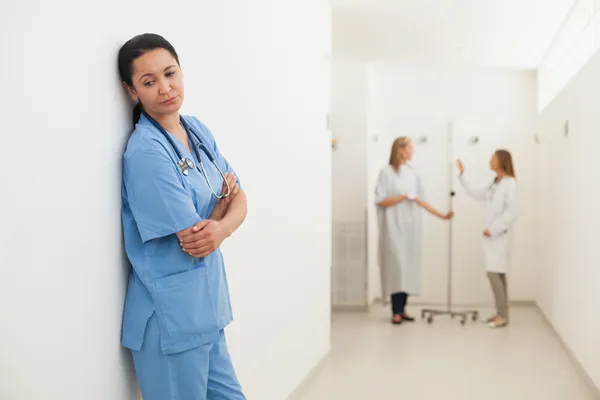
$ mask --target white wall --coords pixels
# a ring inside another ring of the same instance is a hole
[[[367,126],[366,109],[367,93],[367,70],[365,62],[341,61],[335,60],[332,65],[332,102],[331,127],[334,137],[337,141],[337,146],[332,155],[333,219],[337,221],[351,222],[364,222],[366,218],[366,194],[362,189],[366,183],[366,165],[365,138]]]
[[[534,300],[536,295],[537,264],[536,249],[530,246],[537,244],[537,221],[535,188],[537,184],[534,165],[536,150],[534,141],[536,105],[536,77],[534,72],[486,69],[413,68],[398,64],[381,62],[371,64],[368,71],[368,140],[369,168],[367,182],[368,204],[373,204],[373,190],[378,171],[388,162],[389,148],[385,148],[385,157],[379,156],[381,141],[396,134],[394,128],[408,120],[450,121],[455,138],[457,155],[463,157],[470,173],[482,178],[489,177],[488,161],[495,147],[506,147],[513,152],[521,190],[521,215],[516,228],[514,258],[509,278],[511,300]],[[453,224],[454,236],[454,299],[457,304],[491,304],[492,298],[483,268],[480,243],[483,206],[468,198],[455,179],[454,184],[457,194],[454,203],[456,217]],[[424,292],[420,300],[428,302],[446,302],[447,243],[442,239],[431,242],[427,249],[439,254],[423,266],[424,284]],[[369,207],[369,290],[372,300],[380,296],[379,272],[376,257],[377,239],[374,207]],[[440,221],[434,221],[427,215],[424,230],[425,239],[448,228]],[[469,154],[464,145],[469,137],[474,135],[482,137],[481,149]],[[448,206],[447,194],[443,193],[435,198],[428,198],[437,209],[446,210]],[[373,140],[377,135],[378,143]]]
[[[597,227],[600,223],[600,189],[593,183],[598,181],[598,150],[600,146],[600,115],[596,107],[600,100],[600,53],[596,53],[580,72],[576,74],[559,95],[546,108],[540,118],[539,129],[541,136],[541,162],[539,166],[541,186],[539,201],[540,212],[544,217],[539,250],[541,261],[538,279],[540,287],[538,304],[595,383],[600,388],[600,321],[594,317],[597,313],[600,254],[597,242]],[[569,119],[569,136],[564,136],[564,123]]]
[[[120,158],[130,130],[130,108],[118,80],[116,62],[118,46],[135,34],[153,30],[166,36],[180,52],[187,85],[185,112],[195,114],[211,127],[222,149],[242,177],[249,200],[249,217],[239,232],[224,245],[236,321],[228,331],[232,355],[249,399],[283,400],[329,350],[331,227],[330,135],[325,126],[329,106],[329,73],[327,65],[330,21],[326,3],[319,0],[288,1],[266,0],[222,2],[150,1],[84,3],[71,0],[44,2],[32,0],[7,4],[0,17],[0,46],[3,56],[4,95],[0,101],[4,141],[0,167],[2,187],[0,209],[3,277],[0,281],[0,398],[14,400],[57,399],[128,400],[136,397],[129,355],[120,348],[120,326],[126,274],[120,226]]]
[[[332,280],[332,302],[335,307],[342,306],[363,307],[367,306],[367,279],[366,260],[367,256],[366,237],[366,193],[364,189],[366,185],[366,155],[365,148],[366,126],[367,74],[366,63],[335,60],[332,65],[331,98],[332,108],[330,122],[333,137],[336,141],[336,146],[332,154],[332,191],[333,239]]]

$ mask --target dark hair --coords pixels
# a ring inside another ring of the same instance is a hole
[[[132,66],[134,61],[145,53],[157,49],[164,49],[170,52],[179,65],[179,58],[177,53],[173,46],[164,38],[158,34],[145,33],[134,37],[126,42],[121,48],[118,55],[118,64],[121,81],[126,83],[128,86],[133,87],[132,76]],[[142,109],[142,104],[138,102],[133,111],[133,124],[136,125],[141,115]]]

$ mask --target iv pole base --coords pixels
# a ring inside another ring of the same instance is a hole
[[[453,319],[457,317],[461,318],[460,325],[465,325],[470,316],[473,322],[479,318],[479,312],[475,310],[452,311],[452,260],[453,256],[452,245],[453,234],[452,225],[452,221],[449,222],[449,235],[448,258],[447,299],[446,310],[426,309],[421,309],[421,318],[427,320],[428,324],[431,324],[436,316],[448,315]],[[450,208],[452,211],[452,200],[456,193],[453,189],[450,192]],[[450,186],[453,178],[450,175]]]
[[[479,312],[475,310],[469,310],[457,311],[447,310],[425,309],[421,309],[421,318],[427,320],[427,323],[431,324],[436,316],[449,315],[453,320],[456,316],[461,318],[461,325],[465,325],[470,316],[473,321],[477,321],[479,317]]]

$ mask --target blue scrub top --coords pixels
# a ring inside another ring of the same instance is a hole
[[[217,339],[220,331],[233,320],[229,292],[222,254],[219,249],[204,258],[195,258],[182,251],[176,233],[209,217],[216,203],[216,199],[202,174],[196,167],[185,176],[177,165],[178,157],[167,138],[143,114],[129,140],[123,161],[122,202],[122,219],[126,252],[132,267],[129,278],[123,317],[122,344],[132,350],[141,350],[147,320],[155,313],[160,330],[162,354],[172,354],[190,349]],[[183,116],[208,149],[223,172],[234,172],[219,151],[210,130],[195,117]],[[204,153],[198,151],[214,190],[221,190],[222,180],[217,170]],[[194,151],[190,152],[173,136],[179,152],[186,158],[190,158],[199,163]]]

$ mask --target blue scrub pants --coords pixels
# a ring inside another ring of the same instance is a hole
[[[144,400],[246,400],[236,376],[227,347],[223,330],[218,340],[181,353],[169,355],[162,355],[160,348],[160,336],[155,314],[148,320],[143,346],[140,351],[132,351],[139,385]]]

